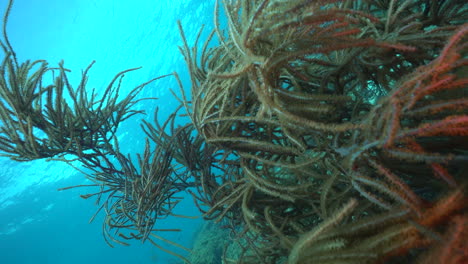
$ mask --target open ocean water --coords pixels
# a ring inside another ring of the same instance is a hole
[[[125,75],[121,93],[125,94],[139,84],[158,76],[177,71],[188,90],[188,75],[182,56],[177,47],[182,44],[176,22],[181,19],[189,44],[193,45],[196,34],[203,23],[212,29],[214,1],[168,0],[15,0],[8,23],[7,34],[19,61],[44,59],[48,61],[51,68],[64,59],[65,67],[71,70],[71,82],[74,87],[79,83],[81,73],[92,61],[96,61],[89,73],[88,88],[103,89],[117,73],[128,68],[144,67]],[[107,245],[102,236],[103,212],[91,223],[87,223],[98,208],[93,197],[85,201],[78,195],[96,192],[96,188],[78,188],[57,192],[58,188],[91,183],[79,172],[64,163],[39,160],[28,162],[16,162],[0,156],[0,264],[41,264],[110,263],[115,264],[176,263],[180,261],[149,244],[133,240],[130,247],[116,245],[113,249]],[[142,151],[144,146],[144,135],[140,128],[141,119],[152,120],[155,107],[160,107],[159,116],[164,117],[173,111],[177,104],[168,89],[179,90],[173,76],[152,83],[143,90],[140,97],[156,97],[160,100],[142,101],[135,108],[146,110],[147,116],[139,115],[123,123],[118,130],[121,152],[134,154]],[[158,228],[182,228],[183,232],[162,234],[166,238],[189,247],[202,221],[177,218],[171,218],[158,222]],[[178,207],[175,213],[190,215],[199,215],[189,196],[185,194],[186,198]],[[0,10],[2,17],[8,0],[0,0]]]

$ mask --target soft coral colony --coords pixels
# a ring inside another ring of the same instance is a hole
[[[183,43],[180,49],[190,76],[190,93],[181,86],[178,98],[181,104],[168,119],[159,123],[156,110],[154,123],[143,121],[142,127],[147,136],[144,152],[137,155],[137,162],[120,152],[115,134],[119,123],[141,112],[132,108],[139,100],[136,95],[147,83],[135,88],[127,97],[119,101],[117,96],[124,71],[119,73],[100,94],[86,90],[86,78],[91,65],[83,72],[83,80],[74,88],[68,81],[63,63],[52,69],[43,61],[18,63],[5,31],[1,45],[5,54],[0,70],[0,148],[2,155],[21,161],[43,158],[52,158],[66,162],[77,160],[92,172],[86,175],[100,190],[82,198],[97,197],[106,216],[103,231],[106,242],[127,245],[129,240],[145,240],[189,263],[190,257],[167,249],[164,244],[190,250],[165,239],[162,232],[175,231],[157,225],[157,220],[170,215],[180,199],[177,193],[188,191],[205,219],[221,223],[234,234],[227,244],[219,263],[468,263],[468,208],[467,190],[468,156],[468,22],[468,6],[463,0],[329,0],[315,1],[299,0],[285,1],[273,0],[231,1],[215,2],[214,16],[215,26],[205,41],[200,41],[201,29],[192,48],[187,41],[180,22],[179,27]],[[51,71],[58,72],[52,84],[44,86],[42,76]],[[177,126],[183,109],[191,122]],[[224,14],[228,25],[223,30],[219,21]],[[10,0],[4,20],[5,28],[12,4]],[[180,82],[177,72],[173,77]]]

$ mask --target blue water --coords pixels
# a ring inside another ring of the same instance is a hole
[[[123,94],[137,85],[157,76],[178,71],[188,89],[188,76],[177,46],[182,44],[176,21],[181,20],[189,42],[193,43],[197,31],[202,24],[212,27],[214,1],[148,0],[16,0],[11,13],[7,29],[10,41],[17,55],[19,61],[43,59],[55,67],[61,60],[65,60],[65,67],[71,70],[71,82],[76,86],[81,76],[81,70],[87,67],[91,61],[97,60],[90,73],[88,88],[102,88],[120,71],[130,68],[142,66],[140,70],[125,75]],[[91,183],[81,174],[63,163],[39,161],[18,163],[5,158],[0,158],[0,264],[111,263],[176,263],[171,256],[159,250],[149,243],[134,242],[128,247],[118,245],[111,249],[102,238],[102,213],[91,223],[87,223],[97,208],[93,199],[84,200],[78,195],[95,192],[96,189],[81,188],[58,192],[58,188]],[[154,108],[159,105],[161,117],[168,115],[177,104],[168,89],[179,90],[175,80],[170,77],[149,85],[142,92],[141,97],[159,97],[157,101],[142,101],[135,108],[147,110],[148,115],[135,117],[123,123],[119,130],[120,150],[125,153],[140,153],[144,146],[144,135],[139,129],[140,119],[152,120]],[[161,234],[166,238],[189,247],[201,220],[171,218],[158,223],[158,228],[182,228],[184,232]],[[188,196],[178,207],[176,212],[188,215],[199,215]],[[0,11],[3,15],[7,0],[0,0]]]

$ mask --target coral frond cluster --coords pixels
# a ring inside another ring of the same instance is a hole
[[[180,107],[162,124],[155,118],[154,123],[143,121],[142,128],[147,136],[144,152],[137,155],[137,162],[120,152],[115,134],[118,124],[139,111],[133,110],[137,94],[143,86],[136,87],[122,102],[117,100],[120,72],[98,100],[96,93],[88,95],[85,88],[87,69],[78,88],[73,89],[66,79],[67,71],[61,63],[58,69],[50,68],[44,62],[26,63],[19,66],[6,35],[2,47],[6,55],[0,73],[0,149],[3,154],[19,160],[59,156],[63,161],[65,153],[73,155],[92,172],[86,175],[102,189],[83,198],[107,196],[101,207],[107,215],[103,228],[106,240],[122,244],[131,239],[146,240],[187,262],[188,258],[159,246],[156,240],[190,251],[159,236],[158,232],[173,230],[157,229],[157,219],[169,216],[179,200],[176,193],[188,191],[205,219],[217,222],[230,231],[233,239],[225,248],[220,263],[433,263],[468,263],[467,229],[468,219],[468,6],[461,0],[299,0],[285,1],[273,0],[231,1],[216,2],[214,13],[215,27],[205,41],[200,40],[201,29],[192,48],[179,22],[183,44],[180,48],[191,78],[190,91],[181,86]],[[43,75],[48,72],[59,72],[53,85],[43,86]],[[183,107],[191,122],[180,126],[177,117]],[[71,104],[62,97],[65,92],[72,99]],[[47,136],[38,139],[38,130]],[[222,28],[222,13],[227,21]]]

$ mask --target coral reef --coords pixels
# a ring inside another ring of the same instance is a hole
[[[64,65],[50,69],[45,62],[19,64],[5,32],[2,47],[6,56],[0,71],[0,152],[21,161],[37,158],[54,158],[67,162],[65,154],[72,155],[93,173],[86,174],[101,190],[82,198],[97,197],[107,216],[103,227],[105,240],[126,245],[126,239],[148,240],[157,247],[190,263],[191,259],[166,249],[158,243],[163,242],[187,250],[194,259],[198,253],[158,236],[161,231],[179,231],[156,228],[157,219],[169,216],[179,201],[176,193],[188,191],[205,219],[220,222],[232,239],[221,252],[217,248],[210,256],[219,256],[218,263],[323,263],[467,263],[468,249],[465,241],[468,219],[468,59],[468,6],[462,0],[295,0],[287,1],[271,0],[233,1],[225,0],[221,5],[217,0],[214,12],[215,26],[206,40],[200,40],[201,30],[191,48],[180,23],[178,24],[183,43],[180,49],[186,62],[191,80],[190,88],[180,86],[180,107],[162,124],[155,118],[154,123],[143,122],[142,127],[147,136],[144,153],[137,155],[137,163],[119,151],[115,130],[121,121],[140,112],[132,109],[136,95],[144,85],[137,87],[122,101],[117,101],[120,73],[111,82],[101,99],[86,94],[86,69],[81,83],[74,90],[68,82]],[[43,86],[42,77],[47,71],[59,71],[54,84]],[[190,123],[177,127],[179,111],[190,118]],[[221,7],[227,19],[227,29],[220,26]],[[62,98],[65,91],[72,99],[72,105]],[[4,19],[5,28],[11,6],[11,0]],[[46,139],[36,136],[37,129],[46,134]],[[30,70],[36,63],[41,65],[35,73]],[[173,73],[179,82],[179,73]]]
[[[222,229],[222,226],[220,224],[216,224],[212,222],[206,222],[201,228],[196,237],[195,242],[192,249],[192,253],[189,258],[191,264],[205,264],[203,263],[222,264],[222,257],[225,246],[229,241],[229,231],[226,229]]]

